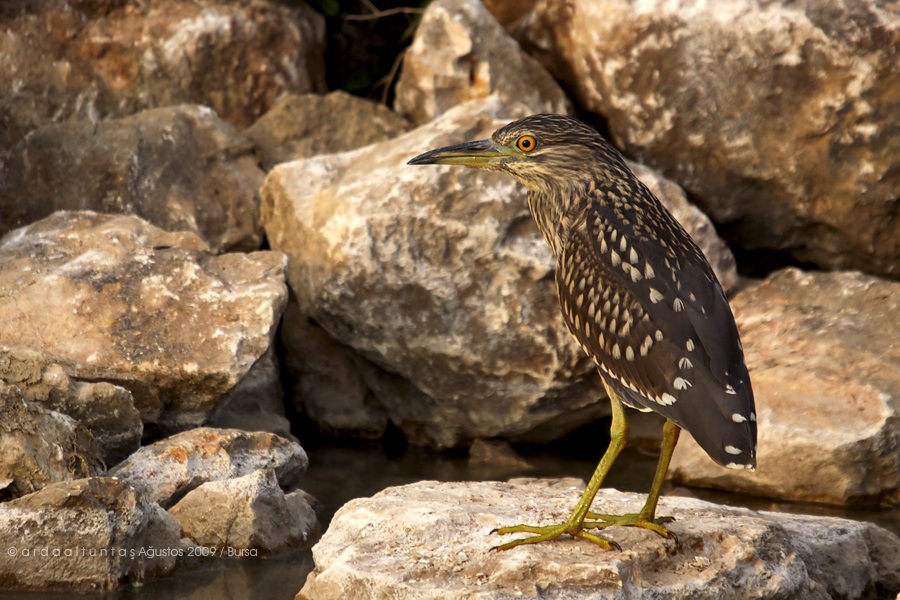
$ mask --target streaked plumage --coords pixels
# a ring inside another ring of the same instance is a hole
[[[653,410],[690,433],[716,463],[735,468],[755,468],[757,428],[752,390],[735,322],[722,289],[705,257],[689,235],[627,166],[621,154],[592,129],[575,119],[558,115],[532,115],[497,130],[491,139],[440,149],[413,159],[412,164],[461,164],[509,173],[528,188],[528,202],[532,215],[557,259],[556,279],[562,310],[570,331],[597,366],[611,397],[639,410]]]

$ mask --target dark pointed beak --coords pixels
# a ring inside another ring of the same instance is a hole
[[[414,165],[432,164],[447,165],[460,165],[476,167],[482,167],[496,165],[504,158],[509,156],[503,147],[498,147],[489,138],[441,148],[424,153],[410,160],[407,164]]]

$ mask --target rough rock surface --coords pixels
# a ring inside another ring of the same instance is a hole
[[[878,0],[791,2],[664,0],[637,2],[625,0],[541,0],[516,31],[517,37],[550,68],[582,106],[606,117],[613,132],[635,158],[657,168],[694,195],[716,222],[726,223],[748,248],[787,250],[800,259],[832,268],[855,268],[883,274],[900,275],[900,172],[895,167],[900,148],[896,114],[900,113],[900,64],[893,49],[900,45],[900,13]]]
[[[204,483],[240,477],[260,469],[273,469],[282,488],[289,488],[297,483],[308,467],[307,455],[299,444],[270,433],[208,428],[202,427],[181,433],[142,448],[110,471],[110,475],[125,480],[148,499],[165,507],[170,507],[190,491]]]
[[[287,296],[284,278],[285,256],[274,252],[214,256],[197,236],[188,232],[167,233],[135,217],[82,212],[61,212],[0,238],[0,291],[0,316],[0,347],[37,351],[47,362],[59,364],[71,378],[114,383],[131,391],[145,424],[167,431],[199,425],[269,348]]]
[[[50,485],[40,491],[0,505],[0,547],[5,548],[0,557],[0,588],[35,589],[59,589],[89,591],[100,589],[109,590],[125,584],[137,585],[144,581],[169,574],[175,566],[179,543],[179,528],[176,520],[157,505],[144,499],[124,482],[113,478],[97,477]]]
[[[470,100],[496,94],[509,104],[520,102],[528,106],[531,112],[572,113],[572,105],[560,87],[536,60],[528,56],[495,20],[479,0],[437,0],[429,5],[417,28],[415,37],[404,57],[402,72],[396,86],[395,109],[418,124],[426,123],[455,106]]]
[[[78,421],[91,435],[99,448],[102,461],[107,465],[114,465],[139,447],[143,429],[143,425],[130,392],[124,388],[104,382],[93,383],[75,380],[68,376],[60,365],[46,363],[38,352],[0,348],[0,382],[19,387],[26,399],[48,409],[60,412]]]
[[[263,116],[244,132],[255,143],[263,168],[268,170],[279,163],[322,154],[328,154],[357,148],[397,136],[411,128],[407,121],[384,106],[340,91],[336,91],[325,95],[309,94],[284,96]]]
[[[233,428],[248,431],[265,431],[296,441],[290,430],[290,422],[285,415],[284,394],[280,382],[279,362],[273,344],[251,368],[246,375],[216,407],[205,422],[206,426],[218,428]]]
[[[732,301],[756,397],[759,426],[758,469],[754,473],[725,469],[715,465],[687,435],[676,448],[670,472],[676,480],[694,485],[718,487],[771,497],[833,503],[900,502],[900,332],[900,284],[854,272],[836,273],[805,273],[796,269],[785,269],[741,291]]]
[[[79,422],[59,412],[43,408],[40,404],[29,401],[18,387],[0,383],[0,498],[13,498],[32,493],[50,484],[89,476],[104,469],[99,457],[100,452],[86,428]]]
[[[217,253],[226,250],[255,250],[261,246],[262,234],[258,218],[258,191],[263,179],[251,142],[206,107],[187,105],[143,111],[133,116],[94,123],[86,120],[47,125],[33,132],[12,149],[5,183],[0,182],[0,234],[41,219],[58,210],[92,209],[99,212],[135,214],[168,231],[196,231]]]
[[[233,549],[256,549],[262,554],[273,554],[291,549],[308,540],[317,523],[316,515],[300,491],[284,494],[272,469],[261,469],[240,477],[208,482],[187,493],[169,512],[179,521],[182,534],[200,546]]]
[[[353,500],[338,511],[329,528],[313,549],[316,566],[297,598],[323,600],[347,598],[385,599],[397,597],[486,599],[499,598],[683,598],[700,599],[783,598],[892,598],[900,589],[900,538],[872,524],[831,518],[787,515],[720,506],[689,498],[665,497],[660,500],[660,513],[678,518],[669,526],[679,540],[664,540],[649,531],[614,527],[603,534],[622,545],[623,551],[605,551],[587,541],[568,538],[496,553],[489,549],[502,539],[489,533],[495,527],[520,523],[545,524],[565,521],[584,487],[580,480],[513,480],[508,482],[458,483],[423,482],[386,490],[370,498]],[[638,511],[646,497],[607,489],[600,492],[593,507],[600,512],[616,514]]]
[[[199,0],[191,2],[152,0],[138,4],[113,0],[91,2],[52,0],[43,3],[14,2],[0,8],[0,55],[5,56],[0,68],[0,88],[15,91],[0,98],[0,148],[10,146],[39,126],[72,119],[98,122],[105,118],[131,114],[147,108],[185,103],[205,104],[237,127],[246,127],[266,111],[283,92],[301,93],[324,90],[324,19],[302,2],[276,3],[251,0]]]
[[[263,189],[263,221],[271,246],[290,255],[288,278],[300,307],[283,326],[289,354],[304,341],[292,328],[308,328],[307,317],[379,367],[379,373],[398,374],[413,384],[400,392],[387,375],[378,384],[363,372],[363,379],[384,412],[416,443],[448,448],[481,437],[542,435],[551,438],[604,414],[607,409],[593,365],[572,340],[561,318],[553,277],[554,259],[528,213],[524,189],[507,176],[475,170],[411,167],[405,164],[413,155],[438,146],[486,136],[506,121],[496,119],[505,108],[496,98],[467,104],[400,138],[354,151],[280,165],[269,174]],[[369,397],[362,393],[359,378],[348,381],[357,399],[357,417],[376,417],[361,404]],[[733,259],[711,257],[715,265],[728,265],[733,280]],[[728,252],[721,243],[700,241],[702,245]],[[312,407],[307,411],[312,417],[330,412]],[[713,234],[709,227],[699,237]]]

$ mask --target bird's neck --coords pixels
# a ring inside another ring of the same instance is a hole
[[[584,207],[586,195],[572,185],[567,185],[563,187],[546,188],[542,187],[529,189],[528,198],[528,204],[532,215],[545,239],[551,248],[555,256],[559,256],[568,239],[570,227],[575,218],[580,214]]]

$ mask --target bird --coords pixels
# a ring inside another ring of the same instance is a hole
[[[538,113],[512,122],[495,131],[490,138],[437,148],[410,159],[408,165],[460,165],[508,174],[527,188],[529,211],[556,259],[555,280],[564,322],[585,353],[594,361],[611,404],[610,442],[568,520],[554,525],[513,525],[493,530],[498,534],[531,534],[494,547],[496,551],[552,540],[566,534],[592,542],[606,549],[622,549],[597,533],[611,526],[640,527],[668,539],[676,537],[665,525],[675,519],[656,516],[657,505],[672,455],[682,430],[687,430],[713,461],[728,468],[756,470],[757,421],[753,393],[737,326],[724,291],[704,254],[681,225],[628,166],[622,154],[594,129],[573,117]],[[596,495],[626,441],[629,429],[625,406],[642,411],[653,411],[665,417],[660,456],[645,504],[639,512],[620,515],[599,514],[590,510]]]

